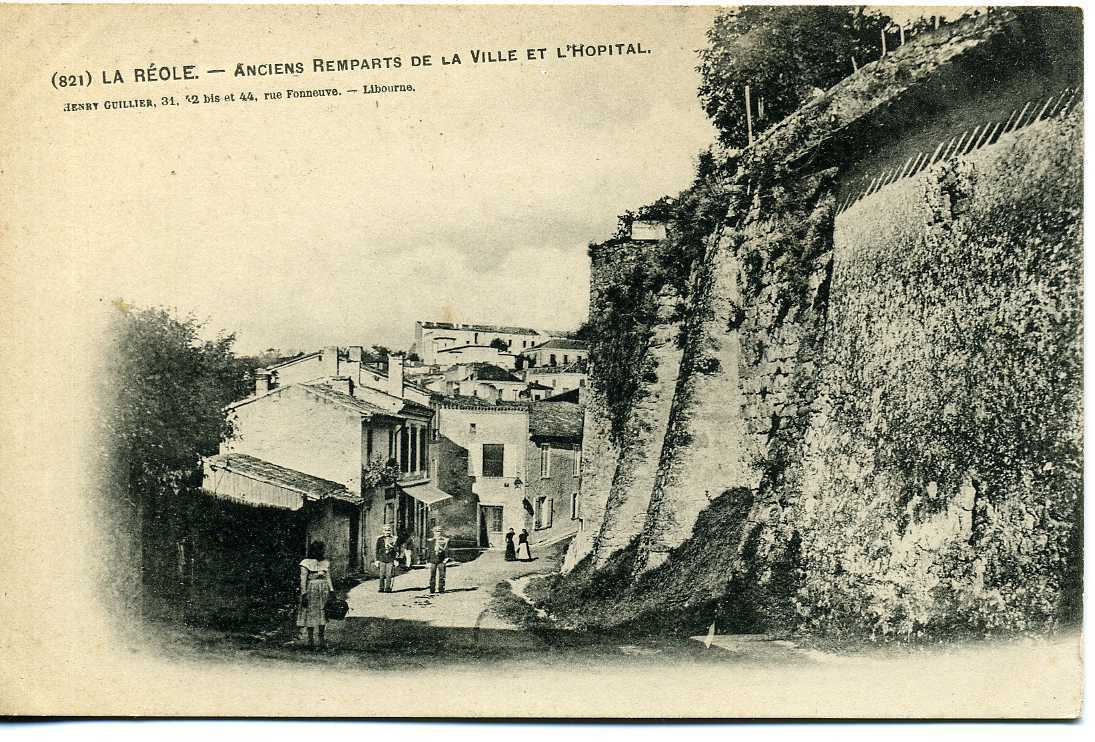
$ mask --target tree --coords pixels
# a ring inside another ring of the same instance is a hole
[[[719,131],[720,140],[727,146],[742,147],[748,144],[745,110],[744,87],[750,85],[754,135],[778,122],[794,111],[820,89],[827,89],[853,72],[853,58],[858,66],[881,57],[880,32],[891,21],[888,17],[860,6],[743,6],[718,14],[707,34],[708,46],[699,52],[701,81],[699,96],[705,110]]]
[[[489,344],[490,347],[504,352],[508,351],[509,347],[505,341],[500,338],[493,338]]]
[[[139,310],[116,301],[117,314],[113,317],[106,366],[99,380],[100,453],[104,474],[102,514],[112,532],[104,549],[124,556],[115,564],[143,565],[142,531],[147,533],[149,513],[162,511],[162,503],[197,490],[200,485],[200,456],[216,453],[219,443],[230,435],[233,427],[223,407],[251,391],[250,367],[232,354],[234,335],[220,335],[213,340],[200,339],[201,324],[191,317],[180,320],[161,308]],[[108,588],[132,594],[131,588],[123,585]],[[118,599],[127,601],[140,597],[130,594]]]

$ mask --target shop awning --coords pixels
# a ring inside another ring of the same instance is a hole
[[[408,487],[400,486],[400,489],[409,496],[428,506],[434,506],[438,504],[453,499],[451,495],[428,483]]]

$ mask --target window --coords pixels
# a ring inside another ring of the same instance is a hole
[[[418,453],[418,439],[417,430],[411,426],[408,430],[409,454],[407,471],[413,471],[417,469]]]
[[[504,444],[483,444],[482,449],[482,476],[498,478],[503,476],[504,466]]]
[[[549,478],[551,475],[551,455],[550,446],[545,444],[540,450],[540,474],[541,478]]]
[[[419,448],[420,464],[419,468],[423,471],[428,471],[428,462],[427,429],[424,427],[419,429]]]
[[[557,365],[557,359],[555,354],[550,354],[549,363],[549,365],[553,367]]]
[[[366,463],[370,463],[372,461],[374,441],[373,440],[373,428],[366,428]]]
[[[527,346],[527,341],[524,341],[523,339],[521,348],[526,348]]]
[[[565,365],[569,364],[569,356],[565,353],[563,356],[563,364]]]
[[[477,426],[476,423],[470,423],[469,426],[469,434],[472,435],[476,434],[477,430]]]
[[[571,495],[571,519],[578,519],[579,515],[579,506],[578,508],[579,497],[577,491]]]
[[[534,528],[538,529],[542,528],[543,508],[546,497],[538,497],[535,502],[534,521]]]
[[[474,335],[474,344],[478,345],[479,341],[479,335],[480,334],[476,333]]]
[[[409,472],[408,463],[408,432],[406,427],[400,428],[399,439],[399,453],[400,471],[404,473]]]

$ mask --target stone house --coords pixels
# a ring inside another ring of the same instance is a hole
[[[490,401],[516,402],[520,400],[522,393],[526,391],[528,385],[521,377],[504,368],[488,363],[455,364],[444,372],[444,385],[433,384],[431,388],[447,396],[470,396]]]
[[[579,501],[583,414],[581,405],[564,402],[539,402],[529,406],[529,436],[526,451],[526,470],[528,474],[524,495],[532,506],[532,513],[527,513],[526,524],[532,543],[551,543],[575,534],[579,525]]]
[[[436,428],[438,432],[438,484],[443,491],[453,496],[455,502],[444,510],[444,522],[451,535],[482,548],[504,548],[504,534],[510,528],[520,531],[526,525],[526,516],[532,509],[525,496],[529,409],[526,403],[492,403],[473,397],[439,397],[434,400]]]
[[[508,369],[515,369],[518,364],[516,354],[490,345],[459,345],[436,350],[435,357],[438,364],[444,367],[459,364],[465,364],[482,363],[495,365]]]
[[[589,354],[588,346],[585,342],[566,338],[554,338],[519,353],[521,357],[529,367],[564,366],[587,361]]]
[[[204,461],[203,491],[210,495],[257,506],[280,508],[303,520],[307,540],[324,540],[336,580],[353,571],[370,571],[376,541],[384,526],[389,524],[400,537],[410,536],[422,554],[430,525],[449,498],[433,484],[433,408],[410,399],[402,379],[400,357],[393,356],[388,374],[375,373],[354,360],[341,365],[339,349],[333,347],[281,367],[276,373],[257,374],[256,394],[229,406],[236,431],[231,439],[222,444],[220,453]],[[311,377],[316,367],[349,375]],[[270,386],[272,378],[306,379]]]
[[[589,376],[586,361],[578,361],[565,366],[538,366],[526,369],[522,373],[525,381],[531,384],[535,383],[550,390],[547,396],[552,396],[573,390],[583,388],[587,385]]]

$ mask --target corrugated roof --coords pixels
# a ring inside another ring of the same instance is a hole
[[[209,457],[205,464],[215,469],[221,469],[298,493],[309,499],[315,500],[332,498],[354,503],[362,503],[362,498],[349,491],[344,485],[269,462],[246,454],[228,453]]]
[[[549,402],[539,401],[531,404],[529,418],[529,431],[531,436],[574,439],[579,441],[582,437],[583,417],[583,410],[580,405],[567,402]]]

